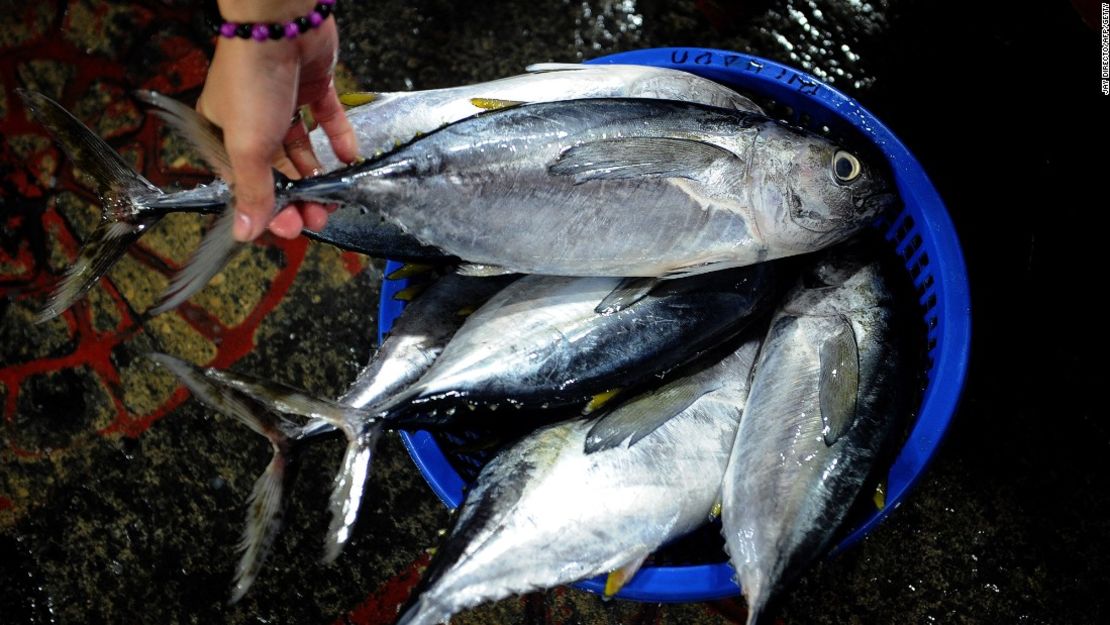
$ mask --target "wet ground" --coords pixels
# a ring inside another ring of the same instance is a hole
[[[0,623],[391,623],[448,519],[393,437],[384,443],[355,536],[336,566],[319,564],[331,468],[339,463],[339,446],[311,450],[302,460],[284,531],[260,579],[241,603],[226,605],[245,497],[268,457],[265,442],[236,424],[212,416],[140,355],[152,349],[286,381],[324,395],[338,395],[370,353],[380,264],[314,242],[265,239],[183,308],[140,324],[140,316],[195,245],[205,222],[193,216],[169,217],[138,244],[80,306],[49,323],[34,326],[31,315],[97,221],[93,195],[23,110],[14,89],[32,87],[60,100],[160,186],[189,186],[207,179],[201,167],[126,95],[136,87],[155,88],[191,103],[198,93],[211,49],[202,14],[191,2],[52,0],[24,4],[0,0],[0,494]],[[1104,314],[1091,301],[1102,273],[1094,252],[1104,221],[1106,159],[1083,156],[1105,150],[1106,98],[1099,93],[1098,37],[1093,3],[1051,2],[1020,10],[1004,4],[893,0],[889,2],[510,2],[462,3],[429,0],[340,3],[341,87],[386,90],[447,86],[513,74],[530,62],[575,60],[636,48],[686,44],[744,51],[806,68],[856,98],[888,124],[918,157],[946,200],[963,243],[973,286],[973,364],[961,410],[939,455],[912,497],[862,544],[812,570],[782,602],[777,623],[1006,623],[1067,625],[1110,621],[1104,590],[1110,580],[1110,500],[1104,484],[1110,465],[1110,429],[1095,410],[1094,346]],[[605,601],[579,590],[560,589],[493,604],[456,617],[454,623],[742,623],[742,600],[673,605]]]

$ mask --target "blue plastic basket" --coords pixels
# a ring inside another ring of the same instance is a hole
[[[898,506],[925,469],[942,438],[957,406],[968,364],[970,337],[970,304],[966,268],[956,234],[942,201],[916,159],[882,123],[850,98],[809,75],[773,61],[729,51],[694,48],[661,48],[614,54],[588,62],[607,64],[641,64],[685,70],[733,87],[763,103],[771,103],[775,114],[812,129],[837,135],[848,131],[869,137],[890,162],[905,208],[881,227],[914,282],[927,326],[927,384],[911,431],[887,475],[886,504],[848,533],[835,551],[855,543]],[[618,594],[620,598],[648,601],[700,601],[738,594],[730,564],[715,563],[686,566],[649,566],[642,569]],[[439,498],[452,509],[462,504],[465,484],[428,432],[402,433],[403,441],[417,466]],[[407,285],[405,280],[385,280],[381,292],[379,335],[380,341],[404,306],[392,297]],[[605,588],[603,577],[581,582],[577,586],[599,593]],[[402,265],[389,260],[386,275]]]

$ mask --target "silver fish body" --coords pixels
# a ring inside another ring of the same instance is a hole
[[[759,111],[753,102],[720,85],[685,72],[638,66],[547,65],[532,73],[466,87],[381,95],[378,102],[352,109],[349,115],[365,154],[372,155],[412,140],[418,135],[483,111],[471,99],[541,99],[613,96],[660,97],[686,99],[742,110]],[[54,136],[76,167],[93,175],[102,206],[102,221],[41,312],[40,321],[59,315],[85,294],[128,248],[168,212],[216,213],[224,210],[232,196],[223,180],[184,191],[163,192],[136,173],[114,150],[55,102],[40,94],[20,91],[30,114]],[[450,254],[418,241],[365,207],[343,206],[320,233],[304,231],[309,237],[362,253],[408,260],[449,260]],[[161,109],[158,114],[182,133],[221,176],[228,174],[228,158],[214,129],[189,108],[150,92],[138,95]],[[230,232],[230,219],[216,223],[219,253],[198,263],[205,265],[172,286],[158,312],[176,305],[200,288],[217,272],[237,246],[226,234]],[[326,143],[322,129],[309,134],[326,171],[341,166]]]
[[[373,208],[420,241],[469,262],[500,266],[516,272],[558,275],[673,277],[738,266],[817,250],[843,240],[861,229],[897,199],[880,163],[862,160],[826,138],[783,125],[762,115],[675,101],[613,98],[528,104],[463,120],[375,160],[319,177],[297,181],[280,190],[278,197],[352,203]]]
[[[640,65],[594,65],[546,63],[530,66],[528,73],[470,85],[417,91],[372,93],[373,101],[349,109],[346,113],[359,142],[360,153],[372,157],[391,152],[399,146],[458,121],[486,111],[487,107],[519,102],[545,102],[586,98],[629,97],[681,100],[742,111],[761,113],[762,109],[749,99],[720,84],[684,71]],[[403,248],[399,253],[391,248],[407,243],[393,239],[394,229],[388,224],[381,224],[376,216],[355,208],[342,208],[319,233],[305,232],[309,237],[378,256],[385,251],[398,258],[418,258],[435,256],[434,248]],[[213,184],[170,194],[151,203],[151,207],[173,212],[179,208],[207,212],[217,211],[228,201],[230,194],[226,184],[217,180]],[[335,157],[326,134],[320,127],[308,134],[324,173],[348,166]],[[153,103],[163,107],[167,102],[161,98]]]
[[[517,278],[512,275],[484,277],[475,277],[449,272],[433,280],[397,317],[389,333],[344,393],[335,401],[346,406],[361,408],[379,403],[417,381],[432,365],[471,311],[478,308],[497,292]],[[301,431],[301,438],[333,430],[332,426],[325,421],[317,420]]]
[[[546,408],[583,402],[596,394],[628,386],[681,365],[741,332],[769,299],[772,267],[764,265],[661,283],[640,300],[613,314],[598,314],[595,309],[622,281],[616,278],[582,278],[528,275],[507,286],[469,317],[421,379],[383,405],[371,408],[395,427],[434,427],[455,421],[451,407],[463,403],[491,406],[508,403],[520,407]]]
[[[834,256],[817,265],[808,280],[794,289],[773,318],[755,367],[750,395],[722,487],[722,523],[728,552],[749,607],[749,623],[759,622],[769,599],[827,548],[871,470],[875,458],[895,419],[891,408],[898,390],[901,357],[892,336],[891,297],[876,265]]]
[[[270,438],[275,457],[255,487],[266,506],[251,506],[244,542],[248,546],[237,577],[236,598],[249,587],[276,532],[275,520],[280,503],[285,451],[295,442],[334,428],[347,437],[347,448],[330,497],[332,518],[325,544],[325,560],[334,560],[350,536],[369,474],[373,451],[385,427],[447,427],[466,422],[471,410],[456,410],[463,402],[491,407],[499,402],[561,405],[674,368],[738,334],[767,301],[771,267],[764,265],[665,282],[626,308],[611,314],[598,314],[594,309],[622,282],[618,279],[527,276],[517,279],[471,315],[436,357],[442,338],[451,333],[451,321],[416,330],[414,341],[401,340],[376,360],[389,359],[395,367],[370,366],[339,402],[318,399],[294,388],[232,372],[199,368],[161,353],[151,356],[176,374],[204,403],[241,421]],[[634,412],[632,407],[620,409],[598,423],[614,424],[603,431],[606,452],[623,440],[642,440],[661,426],[652,420],[650,428],[628,428],[640,418],[617,418]],[[419,327],[426,314],[444,315],[458,293],[447,284],[406,322]],[[659,405],[673,415],[700,397],[680,394],[649,395],[630,406]],[[282,414],[294,414],[313,419],[307,426],[294,427]],[[492,283],[479,285],[494,291],[497,278],[467,278]],[[407,386],[382,403],[375,399]],[[383,377],[379,385],[370,379],[370,370]],[[427,366],[427,371],[415,383],[409,380]],[[579,445],[585,453],[585,432]]]
[[[367,365],[359,373],[348,389],[337,401],[345,405],[360,408],[378,403],[419,379],[432,365],[457,331],[463,324],[470,311],[479,307],[500,290],[515,280],[517,276],[472,277],[449,272],[436,280],[405,308]]]
[[[751,341],[712,367],[669,384],[697,396],[696,400],[637,443],[588,454],[583,451],[586,435],[598,420],[567,422],[541,429],[496,456],[481,471],[460,510],[455,527],[426,573],[421,594],[397,625],[427,625],[446,621],[454,614],[487,601],[568,583],[619,569],[625,578],[630,577],[649,552],[707,522],[719,494],[720,483],[747,394],[748,374],[758,346]],[[616,408],[651,412],[651,395]]]
[[[546,63],[529,66],[528,73],[470,85],[408,92],[373,93],[371,102],[349,109],[347,115],[356,134],[361,152],[368,156],[389,152],[416,137],[481,112],[484,101],[488,107],[500,102],[542,102],[581,98],[624,96],[692,101],[720,107],[756,112],[762,110],[749,99],[722,85],[688,72],[642,65],[595,65]],[[326,136],[319,128],[309,134],[314,150],[324,170],[329,171],[346,166],[335,158]]]

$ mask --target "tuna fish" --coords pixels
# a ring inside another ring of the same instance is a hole
[[[759,111],[754,103],[729,89],[686,72],[644,66],[543,64],[530,67],[531,73],[463,87],[399,93],[349,94],[348,101],[369,102],[348,112],[365,154],[379,154],[442,126],[511,101],[542,101],[582,97],[633,96],[684,99],[740,110]],[[39,316],[44,321],[56,316],[80,299],[142,234],[169,212],[219,213],[230,198],[228,187],[222,180],[187,191],[164,193],[139,175],[105,143],[59,105],[41,94],[20,90],[30,114],[53,134],[75,166],[94,177],[103,208],[102,222]],[[322,232],[304,231],[307,236],[357,252],[406,260],[444,260],[447,254],[404,235],[399,227],[364,207],[348,206],[333,214]],[[198,142],[216,173],[226,177],[228,168],[219,134],[191,110],[150,92],[137,95],[164,108],[160,114],[171,123],[185,123],[208,129],[189,135]],[[169,298],[151,312],[169,309],[205,284],[214,272],[193,278],[187,289],[171,287]],[[309,134],[325,170],[341,167],[319,129]],[[220,241],[221,259],[235,246],[231,240]]]
[[[460,121],[375,159],[317,177],[277,183],[278,206],[301,200],[361,205],[374,210],[420,242],[466,261],[514,272],[555,275],[672,278],[741,266],[817,250],[849,238],[897,200],[880,160],[855,155],[829,139],[791,127],[758,114],[677,101],[611,98],[514,105]],[[225,218],[209,232],[194,260],[171,284],[169,304],[198,288],[225,263],[231,248],[230,218]],[[179,127],[186,136],[202,135],[206,131],[186,121]],[[197,146],[214,143],[194,137]]]
[[[892,329],[892,297],[882,279],[877,263],[868,263],[847,252],[829,255],[790,293],[773,318],[756,363],[748,405],[735,442],[722,488],[722,523],[728,552],[749,607],[748,624],[759,623],[770,599],[828,547],[870,471],[895,418],[902,359]]]
[[[289,444],[323,430],[322,422],[345,433],[348,448],[334,485],[331,502],[332,522],[326,543],[328,560],[337,556],[354,523],[375,444],[385,428],[452,428],[480,419],[491,420],[498,404],[507,407],[496,414],[501,427],[518,427],[521,420],[537,421],[534,413],[507,408],[538,408],[549,421],[559,406],[582,407],[592,396],[610,397],[613,390],[637,384],[686,363],[741,332],[768,301],[770,266],[764,265],[668,282],[619,312],[600,315],[593,310],[620,281],[616,279],[525,276],[508,285],[467,319],[419,381],[405,384],[384,384],[376,391],[366,392],[371,385],[357,384],[345,398],[359,404],[380,398],[386,389],[405,389],[360,408],[312,397],[298,389],[236,373],[200,368],[160,353],[152,357],[175,373],[204,403],[239,420],[269,438],[274,449],[273,475],[258,480],[270,506],[251,506],[251,512],[274,510],[270,517],[252,516],[248,521],[249,544],[269,544],[281,486],[280,473]],[[286,413],[314,419],[305,426],[295,426]],[[410,379],[416,367],[392,359]],[[421,367],[427,360],[428,352],[421,346],[414,350]],[[490,409],[482,412],[467,410],[478,406]]]
[[[416,600],[397,625],[430,625],[448,620],[453,614],[486,602],[610,573],[605,591],[612,595],[630,578],[654,549],[707,523],[719,495],[721,481],[748,390],[748,377],[758,341],[750,341],[718,363],[623,404],[599,421],[614,418],[626,424],[642,419],[661,425],[636,442],[586,454],[584,448],[588,434],[599,420],[565,422],[541,429],[500,453],[483,468],[462,505],[455,526],[415,592]],[[680,409],[665,398],[674,395],[689,396],[691,401]]]

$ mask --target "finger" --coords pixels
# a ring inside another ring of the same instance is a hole
[[[327,215],[334,210],[334,206],[329,207],[315,202],[297,202],[296,205],[300,211],[302,220],[306,227],[315,231],[322,229],[326,223]],[[302,174],[282,149],[272,161],[272,166],[293,180],[302,178]],[[289,237],[284,237],[286,230],[279,224],[278,230],[271,229],[276,235],[291,239],[295,234]]]
[[[346,163],[351,163],[358,159],[358,149],[356,136],[335,91],[334,83],[330,83],[323,97],[310,104],[310,109],[319,127],[323,129],[328,137],[337,158]]]
[[[326,224],[328,217],[328,211],[323,205],[314,203],[304,205],[301,212],[305,228],[317,232],[323,229]]]
[[[283,141],[284,151],[287,156],[301,176],[305,177],[315,175],[321,171],[322,167],[314,153],[308,133],[303,122],[298,118],[289,129]]]
[[[245,242],[257,238],[264,230],[274,209],[274,183],[269,155],[261,154],[253,147],[248,144],[244,146],[232,137],[227,138],[229,154],[235,178],[233,185],[236,215],[233,227],[233,235],[239,241]]]
[[[272,167],[288,177],[295,180],[301,178],[301,174],[282,148],[274,157],[271,162]]]
[[[287,239],[292,239],[298,237],[303,227],[303,220],[298,210],[293,206],[288,206],[281,211],[269,224],[270,231],[276,236]]]

